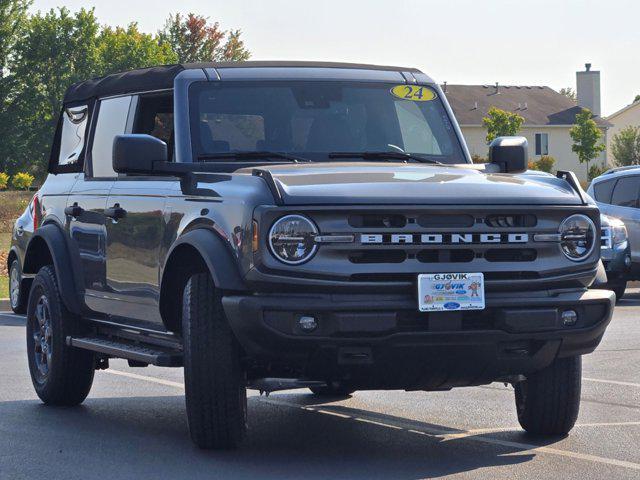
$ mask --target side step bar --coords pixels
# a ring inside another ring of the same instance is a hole
[[[122,339],[107,338],[95,336],[77,337],[68,336],[66,340],[67,345],[78,348],[89,350],[110,356],[163,367],[178,367],[183,365],[183,356],[182,351],[176,348],[165,347],[153,345],[143,345]]]

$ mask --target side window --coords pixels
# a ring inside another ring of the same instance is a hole
[[[638,197],[640,189],[640,176],[630,176],[628,177],[624,177],[619,179],[614,188],[611,203],[615,205],[627,207],[638,207]]]
[[[595,200],[599,202],[604,203],[610,204],[615,183],[615,179],[611,179],[613,180],[602,181],[594,184],[594,192]]]
[[[548,134],[544,133],[536,133],[535,136],[535,155],[548,155],[549,151],[548,146]]]
[[[115,177],[116,175],[112,167],[112,160],[113,142],[116,135],[125,133],[131,100],[131,96],[102,100],[100,103],[91,152],[92,177]]]
[[[88,105],[77,106],[65,108],[62,115],[62,127],[60,139],[60,149],[58,157],[58,166],[70,166],[79,162],[84,149],[89,115],[89,110]]]
[[[132,133],[147,134],[155,137],[167,143],[170,159],[172,158],[174,149],[174,133],[173,92],[164,92],[153,94],[141,95],[138,100],[137,109]]]

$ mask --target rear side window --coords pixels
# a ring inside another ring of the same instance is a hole
[[[594,184],[594,192],[595,200],[599,202],[604,203],[610,204],[614,186],[617,180],[613,179],[612,180],[604,181],[599,182]]]
[[[614,188],[611,203],[615,205],[627,207],[637,207],[640,188],[640,176],[631,176],[625,177],[619,179]]]
[[[80,160],[83,153],[89,115],[89,110],[87,105],[72,107],[65,108],[62,115],[62,128],[60,140],[60,149],[58,157],[58,165],[63,166],[77,164]]]
[[[112,167],[112,161],[113,143],[116,135],[125,134],[127,123],[131,100],[131,96],[102,100],[100,103],[91,152],[91,156],[92,176],[109,178],[117,176]]]

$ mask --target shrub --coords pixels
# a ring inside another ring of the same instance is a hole
[[[13,176],[12,184],[16,189],[23,190],[28,190],[32,184],[34,180],[34,176],[30,175],[29,173],[23,172],[19,172]]]
[[[552,173],[555,163],[555,159],[551,156],[545,155],[538,159],[535,163],[537,168],[535,169],[545,172]]]
[[[8,185],[9,179],[9,175],[3,172],[0,172],[0,190],[6,190]]]
[[[474,164],[478,164],[487,163],[488,161],[488,159],[477,154],[473,154],[472,157],[472,161]]]
[[[588,173],[588,180],[590,181],[599,176],[603,174],[607,169],[606,167],[600,166],[596,164],[594,164],[589,168]]]

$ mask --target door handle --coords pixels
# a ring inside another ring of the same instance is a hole
[[[121,208],[119,204],[115,204],[113,207],[105,209],[105,216],[110,218],[115,221],[116,221],[125,217],[127,213],[125,209]]]
[[[70,216],[74,218],[79,217],[84,211],[85,210],[76,203],[75,203],[71,206],[67,206],[64,210],[65,215]]]

